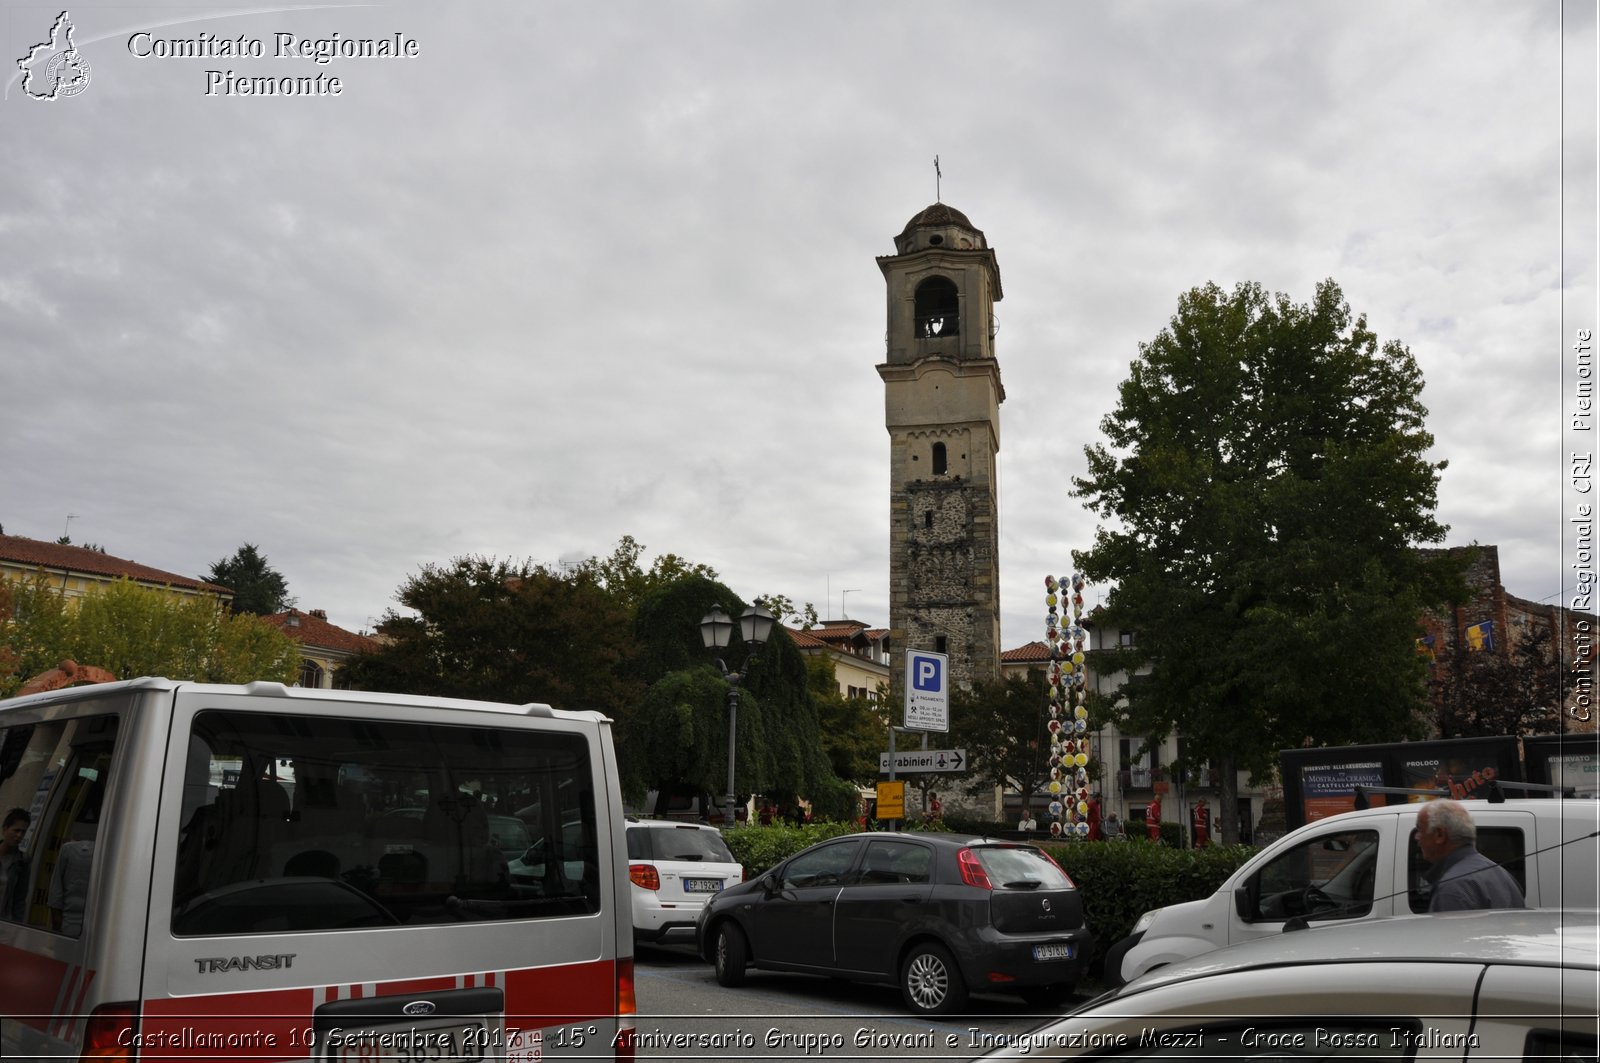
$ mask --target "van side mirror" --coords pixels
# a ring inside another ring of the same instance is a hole
[[[1253,920],[1255,914],[1249,888],[1242,885],[1234,890],[1234,904],[1236,912],[1240,919],[1247,921]]]

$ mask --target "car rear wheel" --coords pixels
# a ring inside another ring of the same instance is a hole
[[[925,943],[915,947],[907,957],[901,971],[901,989],[906,1004],[915,1013],[925,1015],[947,1014],[964,1006],[967,1000],[967,991],[961,975],[950,954],[943,946],[935,943]]]
[[[744,984],[748,957],[747,943],[741,930],[730,922],[724,922],[716,930],[714,960],[717,983],[724,987],[737,987]]]

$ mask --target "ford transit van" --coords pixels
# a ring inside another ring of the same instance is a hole
[[[232,687],[142,679],[0,701],[0,809],[28,812],[19,907],[0,916],[0,1052],[6,1060],[436,1060],[445,1063],[573,1057],[632,1059],[634,1014],[632,936],[617,767],[608,720],[598,713],[258,684]]]

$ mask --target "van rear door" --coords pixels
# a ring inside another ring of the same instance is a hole
[[[141,1038],[163,1054],[328,1060],[425,1057],[451,1063],[566,1055],[555,1034],[565,1024],[593,1024],[599,1037],[615,1035],[621,978],[631,976],[630,922],[617,896],[621,807],[607,725],[593,714],[523,713],[509,707],[321,691],[193,687],[180,688],[173,713],[148,915]],[[513,881],[508,863],[537,843],[552,853],[537,881]],[[210,779],[204,801],[180,802],[177,779]]]

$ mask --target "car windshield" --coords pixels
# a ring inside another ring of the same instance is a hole
[[[1040,850],[1032,847],[1006,846],[974,848],[984,869],[994,884],[1002,887],[1021,888],[1072,889],[1072,884],[1059,867]]]
[[[656,828],[634,828],[629,831],[630,839],[639,834],[644,845],[630,845],[632,858],[671,861],[698,861],[720,863],[735,863],[736,861],[721,835],[715,831],[686,826]]]

